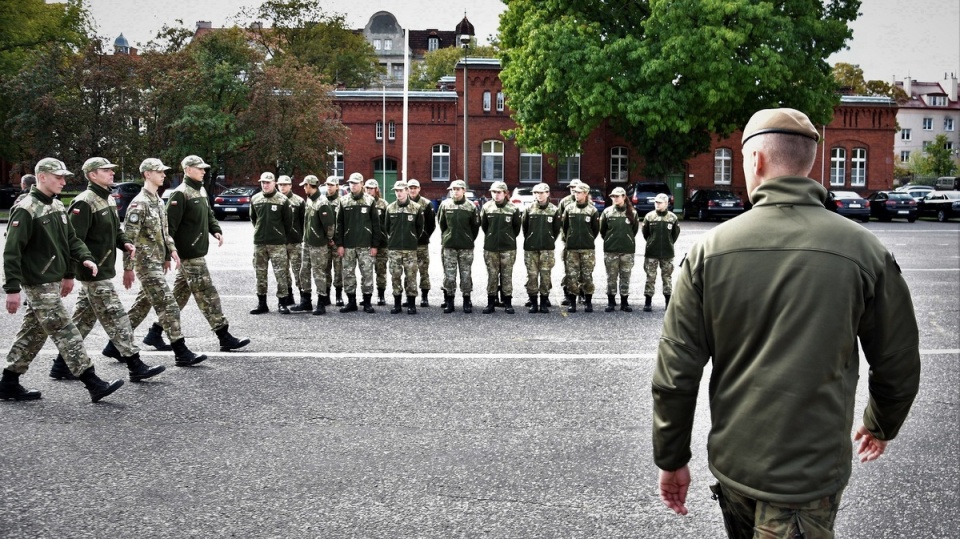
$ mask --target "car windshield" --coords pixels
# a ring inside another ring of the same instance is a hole
[[[947,193],[943,193],[943,194],[947,199],[954,200],[960,200],[960,192],[945,192]]]
[[[603,198],[603,196],[601,190],[595,188],[590,190],[590,194],[591,198]]]
[[[906,200],[911,200],[914,198],[913,197],[906,193],[899,193],[893,192],[889,193],[889,199]]]
[[[726,191],[714,191],[712,197],[715,199],[738,199],[732,192]]]
[[[841,191],[836,191],[832,194],[834,194],[834,198],[839,199],[858,199],[862,197],[855,192]]]

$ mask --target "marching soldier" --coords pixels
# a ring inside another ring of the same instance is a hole
[[[288,267],[287,271],[290,276],[290,285],[288,289],[288,294],[284,301],[288,307],[294,305],[294,301],[291,284],[295,283],[302,298],[304,286],[300,279],[300,273],[302,262],[301,248],[303,236],[304,210],[304,199],[292,191],[292,179],[286,175],[281,175],[277,180],[277,186],[281,194],[288,198],[292,212],[291,237],[286,246],[288,261]]]
[[[483,315],[494,313],[499,289],[503,291],[504,313],[515,314],[512,304],[513,286],[512,280],[513,270],[516,260],[516,238],[521,229],[521,211],[507,199],[507,187],[504,182],[498,181],[493,183],[490,189],[492,199],[483,206],[480,216],[481,228],[484,233],[484,248],[483,255],[487,273],[487,290],[488,306],[482,310]]]
[[[249,312],[255,315],[269,312],[266,301],[268,290],[268,267],[272,265],[277,284],[278,312],[282,314],[290,313],[285,301],[289,286],[289,272],[287,268],[287,253],[286,246],[292,233],[292,216],[289,199],[277,191],[274,174],[264,171],[260,177],[261,192],[254,195],[251,201],[250,217],[254,227],[254,255],[253,262],[256,278],[256,291],[259,305]]]
[[[407,182],[410,200],[421,205],[424,221],[424,228],[418,241],[417,254],[419,277],[419,285],[422,295],[420,307],[429,307],[428,295],[431,288],[429,269],[430,258],[429,253],[429,245],[430,239],[437,225],[434,208],[430,200],[420,196],[421,185],[417,179],[412,179]]]
[[[550,188],[546,183],[539,183],[532,190],[536,200],[522,215],[522,229],[524,237],[524,260],[527,271],[526,289],[530,303],[529,313],[549,313],[549,306],[548,296],[552,287],[551,273],[555,265],[555,244],[561,228],[561,221],[558,215],[559,209],[549,201]]]
[[[371,305],[374,281],[374,263],[378,250],[377,246],[383,242],[380,217],[375,200],[371,195],[364,193],[363,176],[355,171],[349,176],[350,194],[340,199],[335,236],[338,257],[343,258],[344,284],[348,298],[348,304],[339,311],[343,313],[357,311],[356,292],[357,286],[356,269],[359,265],[361,276],[362,305],[365,313],[374,313],[375,309]]]
[[[599,232],[599,216],[596,208],[589,199],[589,185],[580,182],[575,188],[575,202],[563,208],[562,227],[566,241],[565,261],[566,260],[567,299],[569,303],[568,312],[575,313],[578,297],[582,292],[584,299],[584,312],[593,313],[592,298],[594,291],[593,272],[596,263],[595,240]]]
[[[636,248],[636,237],[640,224],[633,207],[626,198],[626,191],[620,186],[612,191],[610,196],[613,203],[603,211],[600,220],[600,233],[604,243],[604,260],[607,276],[607,290],[608,304],[604,312],[613,312],[616,307],[617,284],[619,278],[620,310],[626,312],[633,312],[628,303],[629,289]]]
[[[416,314],[417,284],[417,246],[424,227],[424,217],[421,205],[409,199],[408,186],[403,180],[395,182],[393,189],[397,199],[386,207],[386,233],[394,301],[394,306],[390,314],[398,314],[402,312],[402,291],[407,295],[407,314]],[[401,286],[401,276],[405,277]]]
[[[460,288],[463,297],[463,313],[472,313],[471,293],[473,288],[472,275],[472,265],[474,258],[475,241],[480,229],[479,213],[473,203],[465,197],[466,183],[461,180],[454,180],[448,189],[452,195],[441,203],[438,213],[438,225],[441,231],[442,261],[444,272],[443,290],[444,294],[444,307],[443,312],[448,314],[454,312],[454,299],[457,287],[457,276],[459,272]]]
[[[21,187],[21,192],[15,200],[11,208],[15,207],[22,200],[28,196],[32,187],[37,184],[37,179],[35,175],[27,174],[21,177],[20,185]]]
[[[644,312],[652,312],[652,299],[655,289],[657,270],[660,268],[665,307],[668,306],[672,293],[672,280],[674,252],[674,245],[680,233],[679,220],[676,215],[668,210],[669,197],[665,194],[660,192],[655,198],[655,209],[647,214],[644,218],[642,228],[642,234],[646,241],[644,257],[644,267],[646,274]]]
[[[307,197],[304,203],[304,221],[302,262],[299,278],[302,288],[300,304],[291,308],[292,312],[305,312],[314,309],[312,315],[322,315],[326,313],[325,307],[329,304],[329,273],[328,269],[331,253],[330,249],[334,242],[334,236],[336,221],[335,209],[320,190],[319,178],[314,175],[307,175],[301,184]],[[311,276],[318,289],[317,304],[315,310],[311,303]],[[335,183],[337,177],[331,176]]]

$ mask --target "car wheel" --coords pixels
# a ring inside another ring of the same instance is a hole
[[[910,223],[912,223],[916,221],[918,219],[915,217],[908,217],[907,220]]]
[[[948,218],[946,211],[941,209],[942,210],[938,210],[937,215],[937,220],[940,222],[945,222],[949,219]]]
[[[867,223],[870,221],[870,217],[868,216],[864,217],[861,217],[860,220],[863,223]]]
[[[701,208],[698,212],[698,221],[699,221],[703,222],[708,220],[708,216],[707,215],[706,210]]]

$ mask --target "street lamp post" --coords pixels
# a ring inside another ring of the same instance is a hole
[[[464,51],[464,90],[463,109],[464,113],[463,130],[463,180],[469,190],[468,167],[469,162],[468,153],[468,106],[469,102],[468,97],[468,88],[469,84],[468,77],[468,60],[467,55],[470,43],[470,35],[461,35],[459,40]]]

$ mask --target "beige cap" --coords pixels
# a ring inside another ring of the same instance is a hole
[[[669,196],[663,193],[660,193],[655,196],[654,201],[658,202],[669,203]]]
[[[154,158],[148,158],[143,161],[140,166],[139,169],[141,173],[148,171],[165,171],[170,169],[171,167],[164,165],[160,159]]]
[[[364,180],[363,175],[358,172],[353,172],[349,177],[347,181],[349,183],[363,183]]]
[[[400,180],[394,183],[393,190],[395,191],[400,190],[404,190],[408,188],[408,183],[402,180]]]
[[[420,187],[420,184],[418,180],[414,179],[411,179],[407,181],[408,188],[409,187]]]
[[[550,191],[550,187],[545,183],[539,183],[532,188],[532,192],[534,193],[541,192],[545,192],[549,193]]]
[[[364,188],[378,188],[379,186],[377,180],[373,179],[368,179],[364,184]]]
[[[204,160],[198,156],[194,155],[189,155],[182,160],[181,164],[182,170],[188,167],[203,168],[210,168],[210,166],[204,162]]]
[[[339,177],[335,175],[331,175],[326,178],[325,185],[339,185]]]
[[[763,109],[755,113],[748,122],[743,130],[742,143],[746,142],[752,137],[763,134],[772,133],[801,135],[819,142],[820,136],[816,128],[804,113],[790,108]]]
[[[68,170],[63,162],[54,158],[43,158],[35,166],[35,174],[39,175],[42,172],[58,175],[73,176],[74,174]]]
[[[451,190],[457,188],[466,189],[466,183],[462,180],[456,180],[452,182],[448,188],[448,190]]]
[[[260,177],[259,180],[261,182],[271,182],[275,181],[275,177],[273,173],[269,172],[263,172]]]
[[[509,190],[505,182],[501,181],[495,181],[491,186],[489,190],[491,191],[500,191],[505,192]]]
[[[319,186],[320,182],[318,177],[314,175],[307,175],[299,185],[304,186],[309,185],[314,187]]]
[[[288,184],[292,184],[292,181],[289,175],[281,175],[277,180],[278,185]]]
[[[616,188],[612,190],[610,196],[624,196],[626,195],[626,191],[621,187],[616,187]]]
[[[569,182],[568,187],[571,189],[575,188],[578,185],[582,183],[579,179],[573,179]]]
[[[84,173],[88,173],[94,170],[108,168],[116,168],[118,165],[110,163],[107,159],[100,157],[93,157],[84,162],[82,169]]]
[[[574,187],[574,191],[576,192],[589,193],[590,189],[588,185],[582,182],[580,182]]]

